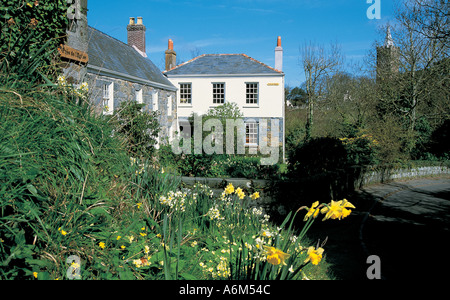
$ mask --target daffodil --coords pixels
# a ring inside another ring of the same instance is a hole
[[[227,195],[231,195],[235,191],[234,187],[232,183],[229,183],[225,190],[225,192]]]
[[[351,210],[346,208],[355,208],[355,206],[348,201],[349,200],[343,199],[345,200],[335,201],[332,200],[330,204],[326,205],[325,207],[321,209],[321,213],[326,215],[325,216],[322,220],[333,219],[337,219],[341,220],[343,218],[347,217],[351,212]]]
[[[240,200],[241,198],[241,200],[244,199],[245,195],[245,194],[241,188],[237,188],[235,191],[235,194],[237,194]]]
[[[274,247],[264,246],[264,248],[266,251],[266,256],[267,262],[268,262],[273,265],[279,265],[281,264],[286,265],[285,260],[289,258],[290,256],[289,254],[285,253],[278,249]]]
[[[100,242],[99,245],[99,246],[101,249],[105,249],[106,245],[104,242]]]
[[[260,196],[259,192],[257,192],[253,193],[250,197],[252,200],[256,200],[256,199],[260,198]]]
[[[307,259],[305,259],[304,263],[307,263],[311,261],[312,264],[315,265],[319,265],[317,264],[321,261],[323,252],[324,252],[324,249],[319,247],[318,249],[315,249],[315,247],[309,247],[308,250],[307,255],[308,255]]]
[[[304,218],[304,221],[306,221],[312,216],[314,218],[316,218],[320,211],[318,208],[319,204],[319,201],[315,201],[310,208],[306,208],[308,209],[308,211]]]

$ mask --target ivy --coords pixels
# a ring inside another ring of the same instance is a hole
[[[48,43],[46,51],[51,52],[55,52],[58,46],[64,43],[66,38],[66,30],[68,26],[67,11],[68,5],[66,0],[30,0],[26,1],[18,0],[2,0],[0,7],[1,36],[0,51],[0,63],[5,59],[19,55],[23,57],[33,57],[41,48],[43,44]],[[53,60],[53,56],[47,55],[44,60],[43,65],[50,66]],[[26,43],[26,47],[22,46]]]

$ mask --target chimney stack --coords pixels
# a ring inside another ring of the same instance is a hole
[[[176,66],[176,53],[174,50],[173,41],[170,39],[169,38],[168,45],[168,50],[165,51],[165,69],[166,71],[170,70]]]
[[[282,71],[283,67],[283,49],[281,45],[281,36],[278,36],[277,42],[277,46],[275,49],[275,69],[279,71]]]
[[[135,18],[131,17],[130,20],[128,27],[127,25],[128,39],[128,45],[130,46],[134,46],[139,49],[142,53],[145,53],[146,48],[145,44],[146,36],[146,28],[143,24],[143,20],[142,16],[137,18],[137,23],[135,22]]]

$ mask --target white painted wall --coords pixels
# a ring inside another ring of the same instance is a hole
[[[245,117],[272,118],[284,118],[284,75],[256,76],[180,76],[170,75],[169,79],[175,87],[180,88],[179,83],[192,83],[192,104],[181,104],[179,90],[177,96],[178,117],[187,118],[194,112],[200,114],[204,114],[211,108],[221,104],[213,104],[213,83],[225,83],[225,102],[235,102]],[[246,104],[246,83],[259,83],[259,100],[257,105],[253,104]]]

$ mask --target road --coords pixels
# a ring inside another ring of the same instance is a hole
[[[443,274],[448,277],[447,272],[450,267],[450,177],[441,177],[439,178],[428,178],[374,185],[358,191],[348,197],[349,201],[355,204],[356,209],[350,217],[332,225],[321,224],[315,231],[317,238],[325,238],[321,235],[325,231],[330,239],[325,247],[328,251],[327,260],[333,265],[331,269],[337,279],[363,280],[367,279],[367,269],[372,265],[367,263],[367,257],[374,254],[380,258],[381,279],[394,280],[427,279],[425,280],[442,279]]]

